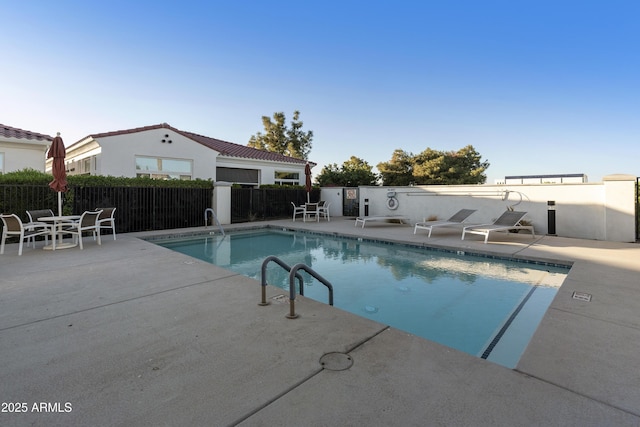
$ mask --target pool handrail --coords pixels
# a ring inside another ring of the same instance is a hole
[[[205,209],[204,213],[205,229],[207,226],[208,217],[207,212],[211,212],[213,220],[220,230],[222,235],[225,235],[224,229],[219,221],[215,212],[212,208],[209,208]]]
[[[283,268],[288,272],[291,272],[291,267],[276,256],[272,255],[266,258],[263,262],[261,268],[261,301],[258,305],[264,306],[270,304],[266,300],[266,288],[267,284],[266,277],[266,271],[268,263],[272,261],[274,262]],[[302,276],[298,272],[295,276],[299,281],[299,285],[300,295],[304,295],[303,280]],[[295,294],[295,287],[292,282],[291,288]]]
[[[295,312],[295,292],[294,279],[298,274],[298,270],[302,269],[315,278],[328,288],[329,292],[329,304],[333,307],[333,288],[330,282],[329,282],[321,276],[314,270],[310,267],[303,263],[300,263],[293,266],[289,272],[290,290],[290,313],[285,317],[292,319],[299,317]]]

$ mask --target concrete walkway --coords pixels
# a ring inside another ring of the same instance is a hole
[[[256,281],[136,238],[141,234],[118,235],[118,241],[104,235],[102,247],[85,237],[85,247],[51,252],[27,247],[19,258],[16,245],[9,245],[0,259],[0,425],[5,426],[275,426],[388,426],[392,425],[519,426],[640,426],[640,245],[516,234],[493,237],[486,246],[478,235],[461,242],[458,230],[435,230],[431,239],[405,225],[370,223],[364,229],[354,227],[354,221],[336,217],[329,223],[278,221],[230,226],[226,229],[271,225],[422,244],[459,250],[574,263],[571,270],[516,369],[512,370],[302,297],[297,298],[298,319],[287,320],[288,304],[271,299],[284,291],[268,286],[269,306],[259,307],[260,287]],[[572,298],[574,290],[592,295],[591,303]],[[194,233],[203,229],[187,229],[144,234]]]

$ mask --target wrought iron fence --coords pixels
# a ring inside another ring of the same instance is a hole
[[[191,227],[204,225],[204,211],[212,205],[212,190],[200,188],[117,187],[70,187],[69,191],[63,194],[63,210],[65,214],[79,213],[101,207],[116,207],[116,229],[118,233]],[[50,209],[57,213],[57,193],[50,190],[48,186],[20,185],[0,185],[0,211],[4,213],[15,213],[26,221],[26,210],[37,209]]]
[[[236,223],[274,219],[286,218],[291,216],[293,211],[292,203],[299,205],[307,202],[307,192],[303,189],[273,188],[258,189],[248,188],[232,188],[231,193],[231,222]],[[320,190],[315,187],[309,195],[310,201],[317,202],[320,197]]]

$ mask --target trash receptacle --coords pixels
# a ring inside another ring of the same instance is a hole
[[[555,201],[549,201],[547,202],[548,208],[548,233],[546,234],[554,236],[556,235],[556,210]]]

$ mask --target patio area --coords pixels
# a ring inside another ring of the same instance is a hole
[[[376,222],[355,228],[353,219],[331,217],[331,222],[273,221],[225,226],[226,230],[263,226],[317,231],[534,260],[574,263],[572,268],[517,367],[512,370],[303,297],[295,300],[299,319],[287,319],[288,301],[273,298],[286,292],[271,286],[266,291],[271,304],[261,308],[259,282],[139,239],[143,236],[216,232],[215,227],[123,234],[115,241],[106,234],[100,247],[87,237],[84,249],[44,251],[41,243],[17,256],[17,245],[8,245],[0,260],[0,392],[2,403],[1,426],[135,425],[140,426],[176,425],[309,426],[358,425],[563,426],[640,426],[640,281],[640,245],[523,234],[492,235],[487,245],[479,235],[460,239],[460,230],[438,229],[429,240],[424,233],[413,234],[413,226]],[[327,353],[337,353],[337,363],[321,365],[320,358]],[[574,291],[592,295],[591,302],[571,297]],[[341,354],[349,356],[352,366],[345,368]]]

